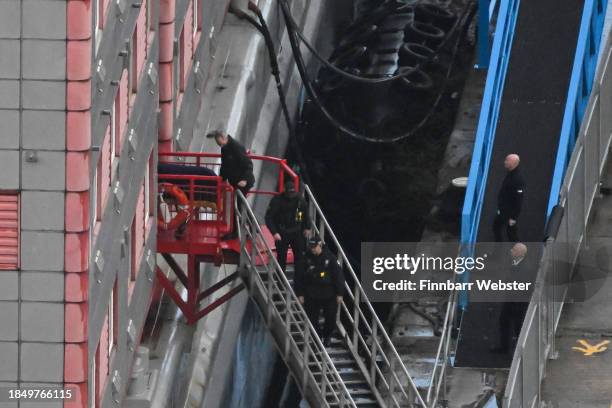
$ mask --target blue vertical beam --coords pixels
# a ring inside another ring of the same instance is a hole
[[[480,69],[484,69],[488,68],[490,60],[490,53],[491,49],[490,44],[489,30],[490,10],[489,6],[490,0],[479,0],[478,7],[479,7],[478,14],[478,58],[476,68]]]

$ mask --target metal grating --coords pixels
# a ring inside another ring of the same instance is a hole
[[[10,270],[19,268],[19,194],[0,194],[0,270]]]

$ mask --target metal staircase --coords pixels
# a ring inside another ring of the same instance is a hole
[[[344,301],[339,308],[336,321],[341,339],[334,339],[329,347],[325,348],[306,315],[293,290],[291,270],[286,274],[281,270],[262,228],[244,196],[237,191],[236,198],[236,210],[241,248],[239,271],[273,338],[280,353],[306,400],[314,407],[423,407],[427,406],[364,292],[354,271],[309,188],[305,185],[305,197],[308,203],[314,231],[337,257],[347,281]]]

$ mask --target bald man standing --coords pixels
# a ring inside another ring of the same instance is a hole
[[[505,226],[509,242],[518,242],[518,220],[521,210],[525,185],[524,180],[519,167],[520,159],[517,154],[510,154],[505,158],[504,165],[507,172],[498,194],[498,204],[497,211],[493,226],[495,238],[496,242],[502,242],[502,230]]]
[[[499,345],[493,348],[492,351],[505,353],[511,350],[511,346],[515,344],[519,337],[526,311],[529,303],[522,301],[516,301],[517,299],[511,299],[503,304],[499,318]],[[511,261],[509,280],[516,279],[520,280],[526,276],[526,264],[525,259],[527,255],[527,246],[522,243],[516,243],[510,250]]]

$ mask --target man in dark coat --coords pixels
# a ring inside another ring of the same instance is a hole
[[[518,339],[529,303],[527,302],[516,301],[516,299],[511,299],[512,301],[503,302],[499,319],[499,335],[500,333],[499,345],[492,350],[504,353],[510,351],[512,346]],[[527,275],[527,264],[525,260],[527,253],[527,247],[522,243],[517,243],[510,249],[511,261],[508,280],[516,279],[519,280]]]
[[[524,193],[525,183],[519,167],[520,159],[517,154],[510,154],[505,159],[504,163],[507,173],[498,194],[498,204],[497,211],[493,226],[495,238],[496,242],[502,242],[502,230],[505,225],[507,235],[510,242],[518,242],[518,220],[521,210]]]
[[[275,242],[277,253],[277,259],[283,271],[285,272],[288,248],[291,247],[294,257],[294,263],[296,272],[302,268],[302,259],[305,248],[305,238],[310,234],[311,222],[307,204],[303,197],[296,189],[293,179],[285,184],[283,193],[273,197],[270,203],[265,216],[265,221],[268,228],[273,235]]]
[[[240,190],[246,198],[249,191],[255,184],[255,180],[253,170],[253,163],[251,159],[248,155],[244,146],[223,131],[215,130],[207,135],[208,138],[214,138],[218,146],[221,147],[221,166],[219,174],[222,179],[227,181],[234,189]],[[230,240],[238,237],[236,227],[233,230],[222,237],[223,240]],[[237,204],[237,210],[241,212],[241,206],[239,201]]]
[[[313,325],[322,338],[325,346],[329,346],[331,342],[331,336],[335,328],[336,313],[338,306],[342,303],[345,283],[345,278],[341,268],[336,258],[323,244],[318,238],[309,239],[309,249],[305,258],[303,272],[295,275],[295,291],[299,300],[304,306],[305,311]],[[319,315],[323,310],[324,324],[322,331],[319,326]]]
[[[236,189],[240,190],[245,196],[255,183],[253,171],[253,163],[248,155],[244,146],[224,132],[217,130],[208,134],[207,137],[214,138],[218,146],[221,147],[221,166],[219,175]]]

